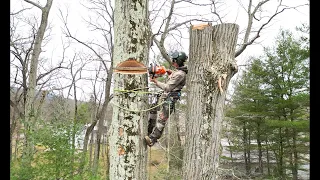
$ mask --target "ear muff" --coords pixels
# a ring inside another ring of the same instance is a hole
[[[181,52],[176,51],[171,54],[172,62],[176,62],[180,67],[184,65],[184,63],[187,59],[188,57],[185,53],[181,51]]]
[[[184,66],[184,62],[186,61],[182,60],[176,59],[176,61],[175,61],[178,65],[180,67]]]
[[[172,59],[172,62],[177,62],[177,59]]]

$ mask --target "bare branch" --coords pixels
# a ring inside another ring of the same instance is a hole
[[[281,7],[281,1],[277,8],[275,13],[266,21],[268,22],[263,23],[256,33],[256,35],[250,40],[248,40],[249,35],[251,32],[252,24],[253,24],[252,20],[255,14],[260,7],[265,3],[269,1],[270,0],[266,0],[261,2],[257,5],[257,6],[253,11],[251,14],[249,11],[249,19],[248,26],[246,30],[246,33],[243,44],[241,46],[235,53],[235,57],[239,56],[246,48],[247,46],[252,44],[256,39],[260,37],[260,34],[261,32],[264,28],[266,26],[270,23],[272,19],[281,13],[288,9],[295,9],[301,6],[305,6],[303,5],[302,5],[294,7],[286,7],[280,10],[279,9],[280,5]],[[305,5],[307,5],[306,3]],[[251,4],[250,5],[251,7]]]
[[[214,11],[216,11],[215,4],[214,0],[211,3],[197,4],[191,1],[184,0],[176,1],[178,0],[174,0],[170,2],[170,6],[167,13],[166,17],[162,19],[162,22],[157,32],[156,33],[152,33],[151,38],[151,43],[154,42],[159,50],[163,58],[171,65],[171,59],[167,52],[166,48],[164,46],[164,42],[166,38],[167,38],[169,34],[175,39],[176,36],[169,32],[175,31],[179,31],[179,27],[186,25],[189,23],[191,26],[191,22],[206,22],[211,24],[212,20],[207,20],[204,18],[199,18],[199,14],[197,18],[189,18],[193,15],[187,15],[188,17],[186,17],[180,14],[175,14],[175,5],[182,2],[191,4],[195,6],[213,6]],[[171,22],[178,17],[181,19],[186,19],[181,22],[175,23]],[[160,4],[160,7],[157,13],[160,14],[160,9],[164,8],[164,7],[167,1],[162,4]],[[213,13],[218,16],[218,17],[221,23],[222,22],[220,17],[217,13]],[[156,37],[160,34],[160,39]],[[158,17],[155,14],[155,18]],[[182,32],[181,35],[180,37],[182,37]],[[151,22],[150,25],[151,27]]]
[[[68,67],[65,67],[61,66],[61,62],[60,65],[51,69],[48,71],[42,74],[41,74],[38,76],[36,81],[38,82],[40,80],[44,77],[48,75],[49,74],[50,74],[54,71],[58,69],[68,69]]]
[[[175,2],[175,0],[172,0],[171,5],[169,12],[169,13],[166,19],[167,19],[164,30],[163,34],[162,34],[160,39],[160,43],[163,47],[164,41],[168,33],[169,26],[171,21],[171,18],[173,13]],[[170,61],[169,59],[168,61]]]
[[[23,118],[25,116],[23,114],[19,109],[17,105],[18,104],[15,104],[10,98],[10,106],[14,108],[17,113],[18,113],[20,118]]]
[[[60,14],[66,30],[65,35],[66,33],[66,36],[71,38],[81,44],[88,48],[92,51],[93,51],[96,56],[102,61],[103,61],[103,59],[99,53],[93,48],[86,43],[71,35],[71,33],[67,25],[67,19],[64,18],[63,15],[62,11],[59,9]]]
[[[28,0],[24,0],[24,1],[33,5],[37,7],[41,10],[43,10],[43,7],[42,7],[38,4],[32,1]]]
[[[222,23],[223,23],[221,18],[219,14],[217,12],[216,4],[213,0],[212,5],[213,3],[213,12],[211,9],[211,12],[217,16],[221,24]]]
[[[18,14],[24,12],[22,11],[33,9],[31,8],[26,8],[19,10],[20,11],[10,13],[11,16],[14,16]]]

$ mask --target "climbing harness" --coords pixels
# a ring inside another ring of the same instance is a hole
[[[169,92],[168,97],[170,97],[175,101],[180,100],[181,95],[181,91],[179,90],[180,91],[175,91]]]

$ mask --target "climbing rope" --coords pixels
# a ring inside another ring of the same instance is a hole
[[[162,102],[157,105],[147,109],[139,110],[130,109],[119,106],[121,105],[116,104],[113,102],[111,102],[112,104],[124,110],[134,112],[142,112],[149,111],[160,106],[166,102],[164,101]]]
[[[117,92],[122,92],[118,94],[114,94],[117,95],[115,96],[127,93],[131,93],[146,94],[159,94],[163,92],[161,91],[159,91],[155,93],[156,92],[142,91],[138,91],[136,90],[147,89],[150,87],[147,87],[143,88],[138,88],[130,90],[125,90],[117,89],[113,90]],[[165,101],[162,102],[157,104],[157,105],[147,109],[141,110],[130,109],[123,107],[118,104],[117,104],[112,101],[110,101],[112,104],[120,108],[121,109],[128,111],[135,112],[144,112],[149,111],[158,107],[165,103]]]

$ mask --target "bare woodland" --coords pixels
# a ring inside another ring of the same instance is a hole
[[[113,69],[120,63],[132,57],[147,67],[152,61],[171,63],[169,55],[173,50],[183,50],[183,42],[188,38],[189,46],[188,74],[185,95],[172,119],[185,122],[184,139],[183,144],[181,134],[173,134],[182,127],[170,120],[164,140],[168,141],[165,148],[168,155],[168,172],[180,166],[182,179],[219,179],[218,172],[221,152],[220,145],[225,103],[230,80],[238,72],[237,57],[246,51],[247,47],[257,42],[267,28],[272,26],[273,20],[286,11],[293,11],[310,4],[303,4],[293,7],[289,7],[281,1],[267,0],[255,2],[248,0],[238,2],[247,15],[247,27],[240,27],[237,23],[225,21],[226,13],[223,9],[223,1],[156,0],[126,1],[85,0],[78,1],[89,14],[83,19],[86,25],[78,28],[88,28],[95,37],[85,37],[77,35],[76,28],[69,26],[71,11],[60,6],[55,6],[56,1],[52,0],[41,1],[19,0],[23,7],[10,12],[10,129],[10,164],[19,159],[19,166],[31,169],[37,157],[41,128],[46,125],[50,126],[58,123],[71,125],[66,130],[70,137],[70,152],[68,162],[68,173],[55,173],[55,179],[69,179],[78,176],[85,180],[88,175],[98,176],[101,171],[110,179],[150,179],[148,167],[148,153],[149,149],[143,141],[147,131],[149,101],[148,94],[150,93],[147,73],[137,75],[114,73]],[[61,44],[57,47],[61,53],[49,53],[52,49],[47,48],[53,36],[51,20],[53,16],[60,21]],[[78,127],[88,122],[81,150],[76,149]],[[84,89],[82,82],[89,83],[91,92],[86,94],[88,101],[78,96]],[[203,14],[183,12],[184,7],[204,9]],[[20,177],[38,179],[30,174],[21,172]],[[264,7],[273,2],[273,11],[267,12]],[[198,24],[207,24],[203,29],[192,28]],[[172,150],[177,144],[184,152]],[[175,165],[174,159],[181,160],[180,165]],[[101,156],[102,152],[108,154],[107,158]],[[95,142],[91,141],[95,130]],[[105,166],[100,165],[101,158]]]

